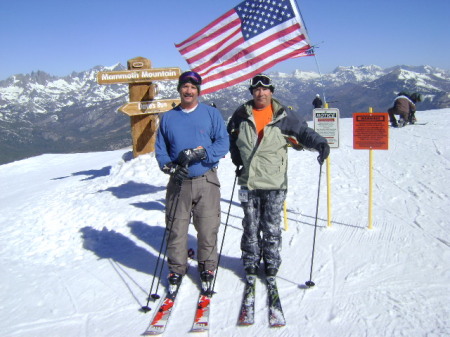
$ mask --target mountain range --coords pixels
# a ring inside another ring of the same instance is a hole
[[[0,82],[0,164],[2,164],[45,153],[64,153],[102,151],[118,149],[131,145],[130,124],[129,117],[116,109],[128,101],[128,84],[99,85],[96,80],[97,71],[113,71],[127,69],[119,63],[111,67],[97,66],[84,72],[74,72],[68,76],[60,77],[53,76],[43,71],[14,75]],[[417,105],[418,110],[440,109],[450,107],[450,71],[427,66],[398,66],[384,69],[375,65],[363,66],[337,67],[333,72],[326,74],[296,70],[291,74],[275,72],[268,72],[276,86],[274,96],[284,104],[292,107],[297,110],[309,121],[312,117],[312,101],[317,93],[325,98],[330,107],[338,108],[342,118],[351,117],[354,112],[363,112],[372,107],[374,112],[385,112],[391,105],[397,93],[401,91],[418,92],[424,96],[424,100]],[[251,98],[246,82],[232,87],[200,97],[202,101],[209,104],[213,103],[220,109],[225,121],[240,104]],[[159,81],[158,86],[158,95],[156,99],[169,98],[179,98],[176,89],[176,81]]]

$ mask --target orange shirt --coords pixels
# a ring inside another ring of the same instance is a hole
[[[258,137],[258,143],[260,142],[263,136],[264,132],[263,133],[264,128],[268,123],[272,121],[273,117],[273,113],[272,106],[270,103],[268,106],[263,109],[259,110],[253,109],[253,114],[255,122],[256,130]]]

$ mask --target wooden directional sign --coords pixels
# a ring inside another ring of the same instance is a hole
[[[128,83],[129,89],[129,103],[125,104],[118,109],[130,117],[131,129],[131,134],[133,142],[133,155],[136,157],[141,154],[154,152],[154,146],[156,138],[156,133],[159,123],[159,118],[158,114],[169,110],[181,103],[180,99],[171,99],[153,100],[157,94],[157,86],[153,81],[170,80],[177,80],[181,74],[181,69],[177,67],[161,68],[151,68],[151,61],[143,57],[137,57],[127,61],[127,66],[128,70],[118,71],[102,71],[97,73],[97,80],[98,84],[111,84]]]
[[[151,114],[165,112],[180,104],[181,100],[179,99],[165,99],[161,100],[146,101],[136,102],[132,102],[122,105],[118,110],[130,116],[133,116],[147,114]]]
[[[181,69],[177,67],[172,67],[170,68],[159,68],[141,69],[131,70],[117,71],[103,72],[101,71],[97,73],[97,82],[100,84],[133,83],[146,83],[155,81],[166,80],[174,80],[178,79],[181,74]]]

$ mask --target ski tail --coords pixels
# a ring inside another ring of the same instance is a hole
[[[281,327],[286,325],[286,323],[279,295],[275,277],[274,276],[270,276],[266,278],[268,294],[269,316],[269,323],[271,327]]]
[[[210,307],[211,299],[210,294],[205,294],[207,293],[202,292],[199,297],[195,314],[194,318],[194,322],[192,327],[191,332],[200,332],[209,330],[209,321]]]
[[[256,275],[246,275],[246,281],[244,291],[244,295],[241,306],[238,321],[238,325],[250,325],[254,324],[255,299],[256,281]]]

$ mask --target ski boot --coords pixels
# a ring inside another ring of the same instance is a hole
[[[183,275],[177,273],[173,273],[173,272],[168,275],[169,287],[169,293],[173,293],[177,290],[181,283]]]
[[[206,270],[200,273],[201,282],[202,292],[203,293],[207,295],[210,296],[212,295],[212,285],[214,278],[214,271],[208,270]]]

